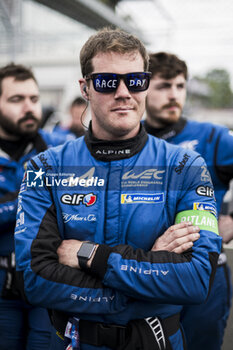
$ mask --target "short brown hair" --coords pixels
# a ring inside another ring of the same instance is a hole
[[[186,80],[187,80],[188,76],[188,71],[186,63],[182,60],[177,57],[176,55],[164,52],[160,52],[156,53],[151,53],[149,56],[149,71],[152,72],[152,76],[159,74],[162,78],[167,79],[171,79],[177,76],[178,75],[183,74]]]
[[[33,79],[37,85],[38,85],[37,81],[31,69],[19,64],[18,64],[11,63],[1,68],[0,69],[0,96],[2,93],[2,82],[5,78],[10,77],[14,77],[16,81],[24,81],[29,79]]]
[[[144,70],[148,70],[149,57],[145,48],[142,42],[135,36],[131,34],[125,32],[119,29],[103,28],[89,38],[82,48],[80,53],[80,57],[81,69],[83,77],[88,75],[93,72],[92,59],[99,53],[115,52],[123,54],[138,51],[141,55],[144,62]]]
[[[75,98],[71,103],[70,107],[73,108],[75,106],[79,106],[86,105],[86,103],[85,99],[84,99],[80,96],[79,96]]]

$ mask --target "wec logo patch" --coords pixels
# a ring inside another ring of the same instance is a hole
[[[153,178],[156,179],[162,179],[162,174],[166,173],[165,172],[165,170],[161,170],[155,169],[151,168],[153,169],[148,169],[143,171],[138,174],[137,174],[131,170],[125,173],[122,178],[123,180],[134,179],[145,179],[149,180]]]

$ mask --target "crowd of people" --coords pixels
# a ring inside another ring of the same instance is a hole
[[[149,54],[141,41],[135,36],[118,29],[103,28],[92,35],[79,51],[82,76],[79,80],[80,94],[70,104],[70,120],[57,124],[51,133],[41,129],[43,119],[38,83],[31,69],[23,65],[12,63],[0,68],[0,321],[1,349],[22,350],[109,350],[221,350],[230,310],[232,295],[231,275],[222,243],[229,243],[233,238],[233,217],[231,213],[221,213],[223,198],[233,177],[233,133],[224,126],[190,120],[182,113],[186,99],[188,72],[187,64],[174,54],[163,52]],[[87,109],[92,119],[87,123]]]

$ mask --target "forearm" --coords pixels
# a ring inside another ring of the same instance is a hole
[[[233,213],[230,215],[220,215],[219,218],[219,232],[223,239],[223,243],[229,243],[233,238]]]
[[[195,244],[192,251],[189,251],[185,254],[177,254],[164,251],[154,252],[145,252],[140,249],[134,249],[129,246],[120,246],[112,248],[105,246],[100,246],[97,250],[91,266],[90,272],[100,278],[106,286],[119,290],[130,297],[138,298],[144,300],[155,300],[159,303],[166,303],[183,304],[188,302],[199,303],[205,300],[209,291],[209,285],[214,273],[221,244],[221,240],[211,237],[201,237]],[[206,249],[206,239],[213,240],[213,250],[216,252],[208,252]]]
[[[83,313],[90,314],[94,313],[101,314],[115,313],[123,310],[126,306],[128,299],[123,293],[107,287],[96,277],[90,275],[78,269],[77,252],[75,249],[74,268],[60,262],[58,257],[57,250],[62,241],[62,236],[57,225],[57,216],[55,207],[52,202],[50,194],[44,190],[37,193],[28,191],[23,192],[23,208],[25,215],[25,225],[21,226],[22,233],[15,234],[17,269],[23,273],[24,285],[24,290],[28,301],[32,304],[78,314]]]

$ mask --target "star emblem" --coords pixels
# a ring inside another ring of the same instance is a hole
[[[41,176],[46,172],[42,171],[41,167],[39,170],[40,171],[35,171],[35,175],[36,175],[34,179],[34,181],[39,178],[41,178]]]

